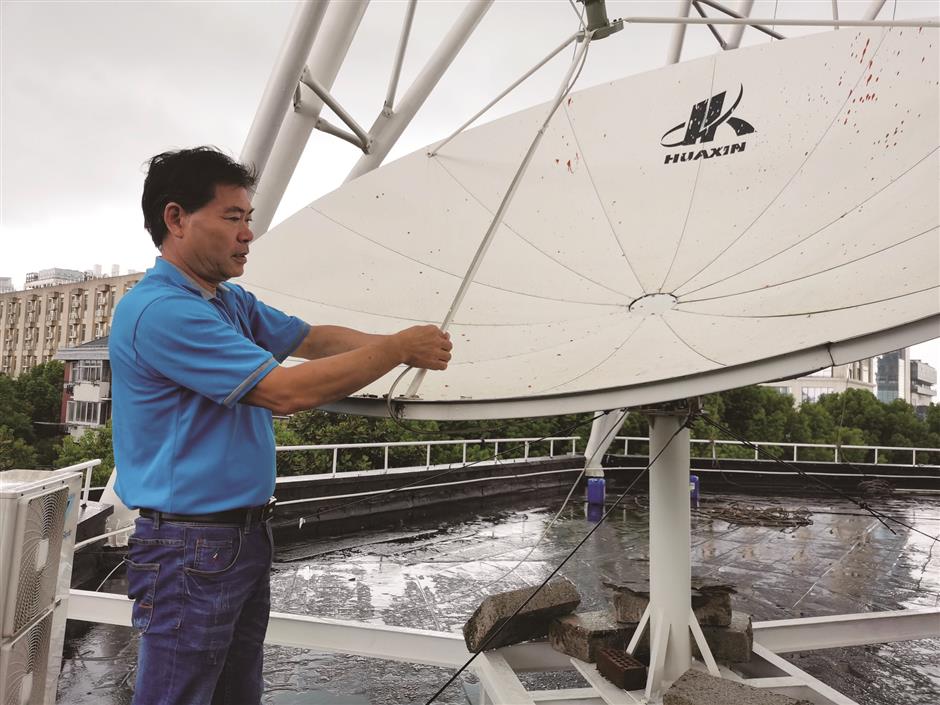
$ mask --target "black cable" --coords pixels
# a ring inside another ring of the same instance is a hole
[[[932,536],[894,517],[875,510],[866,502],[858,500],[817,477],[809,474],[789,462],[785,461],[774,455],[769,453],[753,443],[731,431],[709,417],[703,413],[702,417],[704,421],[716,429],[753,449],[758,453],[793,471],[805,479],[811,480],[821,485],[837,495],[849,501],[869,513],[893,533],[897,534],[885,521],[889,520],[909,530],[919,534],[935,542],[940,541],[940,536]]]
[[[524,448],[525,443],[512,446],[499,453],[495,453],[492,457],[485,458],[466,464],[459,465],[427,477],[422,477],[414,481],[400,486],[376,493],[373,495],[332,507],[328,507],[328,511],[338,511],[352,506],[382,498],[390,494],[397,492],[429,482],[453,472],[460,470],[465,470],[479,464],[490,462],[508,453]],[[573,431],[612,412],[614,410],[607,410],[587,419],[579,421],[571,426],[558,432],[527,442],[531,444],[542,442],[549,439],[554,435],[568,435]],[[298,522],[305,522],[309,519],[318,518],[321,513],[319,509],[315,514],[306,515],[297,519]]]
[[[472,655],[424,705],[429,705],[449,687],[457,678],[495,638],[547,584],[593,534],[626,496],[637,482],[644,477],[651,467],[668,448],[681,431],[688,427],[692,417],[690,413],[685,421],[672,435],[656,455],[603,514],[598,521],[560,563],[516,610],[488,637]]]

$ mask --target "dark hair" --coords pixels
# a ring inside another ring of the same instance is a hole
[[[253,168],[240,164],[210,145],[195,148],[161,153],[151,158],[144,184],[141,204],[144,217],[144,226],[149,233],[156,247],[160,248],[168,232],[164,219],[164,211],[167,204],[174,201],[187,212],[191,213],[203,207],[214,198],[216,185],[230,185],[253,189],[257,181],[257,176]]]

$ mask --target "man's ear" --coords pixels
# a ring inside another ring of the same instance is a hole
[[[164,209],[163,215],[164,221],[168,231],[168,236],[177,237],[182,237],[182,223],[186,215],[186,211],[176,202],[168,202]]]

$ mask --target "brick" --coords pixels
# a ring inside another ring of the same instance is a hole
[[[753,643],[753,637],[751,617],[745,613],[733,611],[730,625],[725,627],[719,626],[702,626],[703,634],[716,661],[723,663],[734,663],[750,661]],[[693,655],[700,658],[700,652],[693,640]]]
[[[609,611],[590,612],[570,614],[553,619],[549,631],[549,640],[552,647],[556,650],[585,662],[592,663],[596,661],[597,652],[602,648],[625,649],[636,628],[635,624],[627,625],[617,622]]]
[[[600,674],[620,688],[626,690],[640,690],[645,688],[647,677],[647,669],[644,664],[624,651],[619,649],[603,648],[598,651],[597,669]]]
[[[722,678],[718,678],[702,672],[691,669],[684,674],[664,693],[662,705],[813,705],[809,700],[798,699]]]
[[[581,597],[573,583],[563,577],[551,580],[488,644],[487,639],[497,632],[519,606],[537,589],[536,585],[490,596],[484,600],[463,627],[463,633],[468,650],[476,652],[485,643],[488,650],[533,639],[547,636],[552,619],[571,613],[580,603]]]

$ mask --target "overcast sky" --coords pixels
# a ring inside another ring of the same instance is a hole
[[[139,204],[145,159],[165,149],[211,143],[235,156],[239,154],[295,7],[287,2],[51,2],[0,0],[0,276],[11,276],[20,289],[26,272],[54,266],[83,270],[97,264],[142,270],[150,266],[156,253],[142,225]],[[567,0],[497,1],[390,156],[395,158],[446,135],[577,28],[577,18]],[[384,97],[405,1],[373,0],[332,93],[366,128],[374,121]],[[670,29],[661,26],[633,24],[616,37],[593,45],[579,88],[663,65]],[[274,223],[339,185],[359,156],[354,147],[320,133],[313,134]],[[401,96],[464,3],[420,1],[399,91]],[[549,99],[569,59],[566,52],[493,110],[494,117]],[[756,0],[752,17],[795,16],[831,17],[831,0]],[[609,16],[664,15],[673,13],[676,1],[608,2]],[[882,17],[936,17],[938,0],[887,0]],[[683,59],[714,53],[717,45],[704,26],[689,28]],[[839,1],[842,18],[861,17],[870,0]],[[940,368],[940,340],[914,350],[914,354]],[[768,42],[765,36],[747,29],[743,44]],[[786,27],[780,32],[793,37],[802,31]]]

